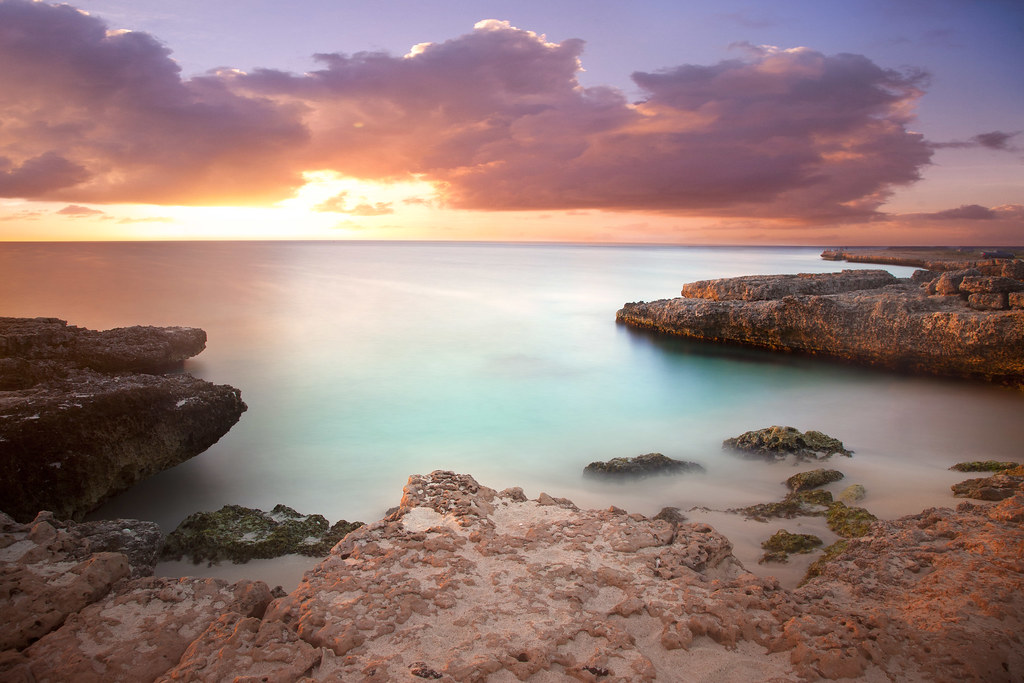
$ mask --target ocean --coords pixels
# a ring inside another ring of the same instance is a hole
[[[803,565],[758,567],[759,542],[781,527],[831,537],[819,519],[745,522],[722,509],[781,499],[794,466],[745,461],[722,451],[722,439],[774,424],[821,430],[842,440],[856,454],[830,463],[847,475],[830,490],[861,482],[869,492],[862,505],[881,517],[894,518],[937,505],[956,506],[948,486],[966,477],[947,468],[962,459],[1020,459],[1024,433],[1024,394],[1003,388],[886,373],[818,360],[654,336],[615,324],[615,312],[624,302],[675,297],[685,281],[754,274],[817,272],[883,267],[820,260],[821,248],[606,246],[475,243],[287,242],[170,242],[166,243],[0,243],[0,316],[54,316],[93,330],[138,324],[199,326],[208,332],[207,350],[184,365],[194,376],[239,387],[249,408],[235,427],[208,451],[111,499],[92,517],[153,519],[169,532],[189,513],[234,504],[269,509],[279,502],[330,519],[375,521],[398,502],[409,474],[445,469],[468,473],[491,488],[522,487],[531,498],[545,492],[589,508],[619,507],[649,516],[670,505],[727,533],[748,569],[797,577]],[[702,463],[707,474],[604,483],[581,475],[589,462],[652,452]],[[298,559],[235,567],[193,567],[189,572],[265,578],[290,585],[312,560]],[[167,564],[160,571],[180,574],[184,565]],[[899,277],[909,276],[911,268],[887,267]]]

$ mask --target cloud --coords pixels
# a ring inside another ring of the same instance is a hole
[[[935,149],[949,148],[960,149],[983,148],[1000,151],[1017,151],[1017,148],[1010,144],[1011,140],[1018,135],[1021,131],[1011,133],[1000,131],[993,131],[972,136],[968,141],[935,142],[930,144]]]
[[[959,219],[986,220],[990,220],[996,217],[995,212],[988,208],[975,204],[970,205],[961,205],[960,207],[927,214],[925,216],[932,219],[942,220]]]
[[[683,215],[862,220],[873,216],[895,187],[916,181],[933,148],[907,127],[926,78],[920,72],[885,70],[863,56],[748,46],[746,58],[632,74],[644,100],[630,103],[618,89],[579,85],[583,41],[549,42],[544,36],[494,20],[481,21],[470,33],[442,42],[422,43],[402,57],[379,52],[316,54],[320,69],[300,75],[263,68],[247,73],[226,69],[184,81],[167,48],[146,33],[110,32],[103,22],[64,5],[5,0],[0,7],[0,41],[0,156],[0,195],[80,202],[132,202],[206,204],[270,203],[291,195],[302,183],[302,171],[324,170],[361,179],[384,181],[420,179],[434,184],[440,206],[485,210],[650,210]],[[364,203],[348,213],[376,216],[393,211],[391,205]],[[339,195],[316,209],[339,212],[347,200]]]
[[[80,217],[101,215],[105,215],[103,211],[83,206],[71,204],[55,212],[56,214]]]
[[[379,202],[371,204],[364,201],[346,212],[352,215],[367,217],[385,215],[395,213],[392,207],[392,203],[388,202]]]
[[[0,119],[5,123],[0,129],[0,196],[97,202],[118,201],[177,203],[255,202],[265,193],[277,198],[302,182],[291,166],[275,163],[288,157],[291,147],[305,143],[304,131],[286,106],[231,94],[221,77],[211,76],[183,81],[168,49],[144,32],[109,31],[102,21],[67,6],[20,0],[6,0],[0,6]]]
[[[346,212],[347,197],[348,193],[343,191],[333,196],[321,203],[313,207],[313,211],[324,212],[337,212],[342,213]]]

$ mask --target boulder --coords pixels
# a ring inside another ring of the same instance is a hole
[[[785,483],[788,488],[792,491],[802,491],[817,488],[842,479],[844,478],[844,474],[836,470],[817,469],[796,474],[788,478]]]
[[[777,532],[761,544],[767,552],[759,559],[759,563],[774,562],[787,562],[789,554],[796,553],[803,554],[810,553],[823,544],[822,540],[816,536],[808,534],[796,534],[783,529]]]
[[[705,468],[698,463],[676,460],[659,453],[650,453],[629,458],[621,457],[612,459],[608,461],[596,461],[589,464],[584,468],[584,473],[588,475],[626,477],[642,477],[655,475],[697,472],[704,472]]]
[[[866,491],[864,486],[860,484],[852,484],[839,493],[839,500],[848,505],[861,501],[866,497]]]
[[[1024,468],[1019,467],[1007,470],[989,477],[969,479],[951,486],[954,496],[987,501],[998,501],[1011,497],[1020,491],[1024,491]]]
[[[738,436],[723,441],[723,448],[748,457],[764,459],[770,461],[780,461],[792,456],[799,462],[825,460],[837,454],[849,457],[853,452],[846,449],[841,441],[816,430],[802,432],[791,426],[773,426],[746,432]]]

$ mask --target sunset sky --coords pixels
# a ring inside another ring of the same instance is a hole
[[[409,239],[572,241],[699,244],[1024,244],[1024,4],[1018,0],[780,0],[773,2],[646,0],[307,0],[289,3],[265,0],[83,0],[63,5],[23,0],[0,0],[0,240],[207,239]]]

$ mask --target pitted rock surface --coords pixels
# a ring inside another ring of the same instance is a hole
[[[749,575],[731,554],[728,540],[706,525],[644,518],[618,509],[584,510],[550,496],[528,501],[519,488],[497,492],[464,475],[441,471],[410,478],[399,508],[385,519],[352,531],[289,595],[269,603],[264,584],[162,579],[125,580],[28,647],[16,646],[0,654],[0,678],[14,680],[111,680],[123,675],[136,652],[155,653],[131,671],[131,680],[200,681],[234,679],[284,681],[397,680],[510,681],[655,681],[792,681],[847,678],[869,681],[1021,680],[1024,666],[1019,634],[1024,623],[1024,492],[991,506],[970,503],[871,525],[868,535],[852,539],[801,588],[786,591],[773,579]]]
[[[788,293],[778,287],[779,276],[757,276],[719,280],[693,288],[695,296],[648,302],[627,303],[616,313],[618,323],[707,342],[742,344],[777,351],[796,352],[907,372],[977,379],[1024,388],[1024,310],[1016,308],[1021,292],[1007,292],[1006,279],[945,274],[925,284],[904,280],[886,286],[827,294],[804,294],[798,286]],[[766,291],[775,298],[730,296],[723,294],[733,292]],[[1001,292],[973,293],[959,288],[966,279],[969,288],[997,287]],[[837,284],[848,279],[859,281],[853,270],[832,275]]]

